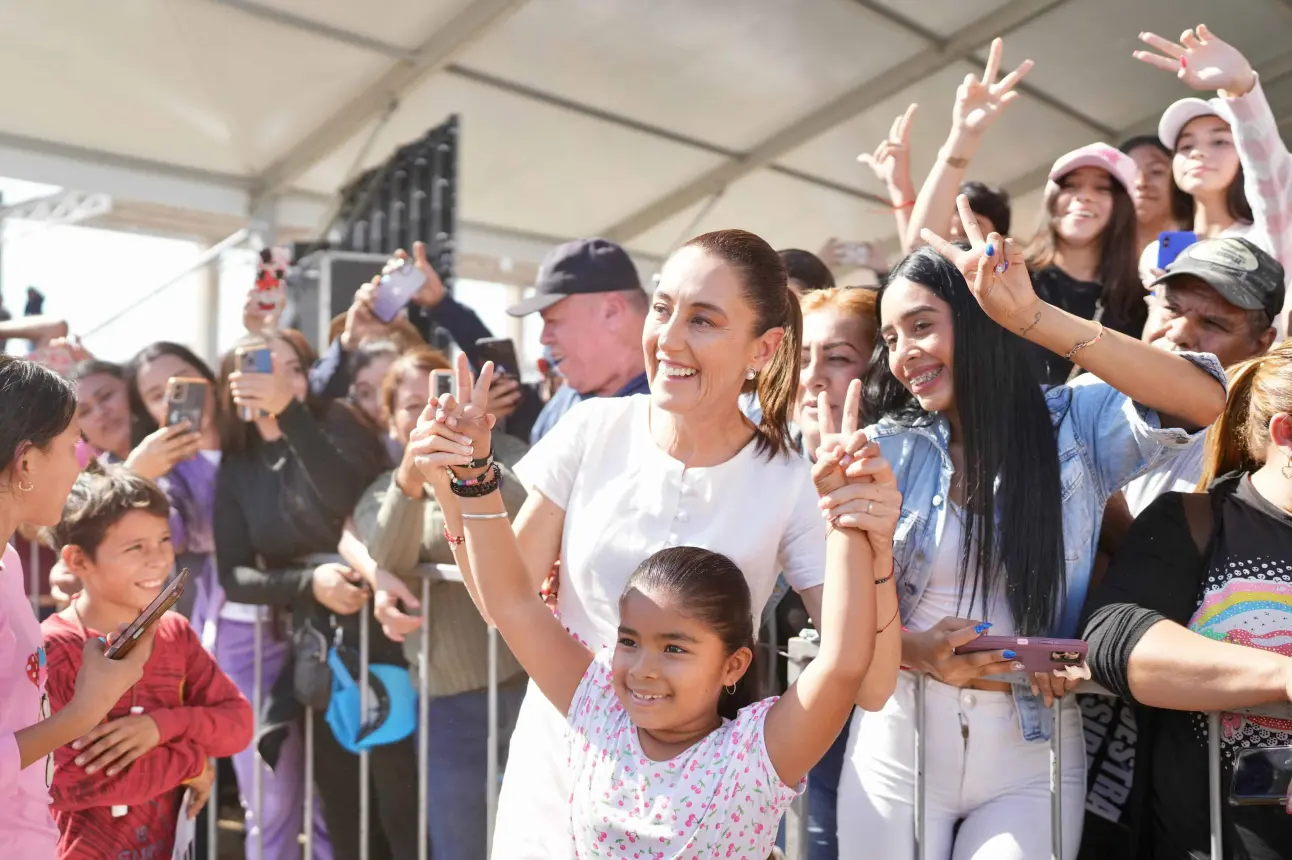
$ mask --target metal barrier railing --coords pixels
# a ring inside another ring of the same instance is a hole
[[[423,624],[419,627],[420,651],[418,670],[417,780],[418,804],[417,836],[419,860],[429,858],[428,761],[430,752],[428,655],[430,646],[429,625]],[[498,643],[496,629],[490,626],[488,642],[488,753],[484,787],[487,810],[487,843],[491,849],[499,786],[498,773]],[[314,853],[314,709],[306,707],[304,722],[304,808],[302,831],[298,836],[304,860],[312,860]],[[359,860],[369,860],[369,837],[372,824],[371,806],[370,753],[365,750],[359,754]],[[253,784],[251,788],[251,826],[245,836],[255,847],[255,858],[263,857],[263,762],[257,749]],[[365,719],[368,712],[368,677],[370,662],[371,624],[366,607],[359,615],[359,669],[360,709]],[[266,690],[262,670],[264,651],[264,620],[256,622],[253,641],[255,665],[253,706],[255,717],[255,738],[260,736],[262,707]],[[423,607],[429,606],[432,581],[463,583],[461,573],[455,565],[421,565],[409,572],[421,579],[420,599]],[[218,856],[218,824],[213,814],[209,826],[210,857]]]
[[[1062,751],[1063,733],[1061,715],[1066,702],[1075,702],[1073,695],[1054,700],[1052,707],[1053,721],[1050,743],[1051,843],[1051,860],[1063,860],[1062,774],[1063,760]],[[1208,755],[1210,854],[1211,860],[1223,860],[1223,796],[1221,782],[1220,713],[1208,713]],[[926,860],[925,807],[926,746],[924,742],[926,675],[917,675],[914,692],[916,714],[915,749],[915,798],[914,819],[916,860]],[[791,682],[817,652],[817,643],[795,636],[788,649]],[[1225,712],[1292,720],[1292,705],[1284,703],[1248,708],[1236,708]],[[1092,682],[1083,682],[1075,692],[1116,698],[1116,694]],[[803,802],[797,812],[805,823],[808,813],[805,793],[799,797]],[[1026,677],[1022,675],[991,676],[986,680],[1013,681]],[[805,855],[786,853],[786,860],[802,860]]]

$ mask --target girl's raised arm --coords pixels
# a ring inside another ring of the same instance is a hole
[[[416,464],[427,475],[447,469],[443,480],[431,483],[438,497],[448,492],[461,510],[462,533],[447,535],[457,554],[464,543],[473,592],[488,620],[496,626],[515,656],[549,701],[565,714],[594,655],[572,637],[546,607],[532,583],[500,493],[500,470],[490,462],[490,437],[494,418],[485,412],[493,370],[492,363],[486,363],[474,385],[464,355],[458,355],[459,392],[469,392],[469,401],[460,406],[451,395],[431,404],[413,437],[424,441]]]

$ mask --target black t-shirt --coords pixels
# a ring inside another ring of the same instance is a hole
[[[1141,338],[1147,313],[1147,309],[1131,318],[1123,319],[1111,309],[1105,307],[1102,301],[1103,286],[1097,282],[1079,281],[1057,266],[1051,265],[1030,273],[1035,291],[1041,300],[1081,318],[1100,321],[1107,327],[1137,339]],[[1057,385],[1067,382],[1074,364],[1042,347],[1028,342],[1029,359],[1040,384]]]
[[[1284,646],[1292,626],[1292,517],[1257,494],[1246,474],[1226,479],[1211,489],[1215,534],[1209,557],[1202,557],[1190,532],[1179,493],[1161,496],[1136,521],[1126,543],[1092,601],[1085,634],[1090,643],[1090,663],[1095,679],[1128,697],[1127,667],[1131,651],[1148,627],[1166,618],[1209,638],[1273,651]],[[1209,796],[1207,772],[1207,717],[1200,713],[1143,708],[1135,790],[1142,800],[1139,819],[1140,849],[1136,856],[1161,860],[1205,860],[1209,855]],[[1278,806],[1237,807],[1227,801],[1235,754],[1244,747],[1292,745],[1292,723],[1225,713],[1220,720],[1225,856],[1234,860],[1277,860],[1292,857],[1292,819]]]

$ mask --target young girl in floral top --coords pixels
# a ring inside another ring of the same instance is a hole
[[[438,495],[452,493],[461,507],[461,523],[446,523],[446,532],[473,595],[547,699],[567,716],[571,830],[576,858],[767,858],[773,847],[779,819],[848,717],[875,654],[876,622],[876,584],[871,541],[891,542],[891,536],[835,527],[828,538],[821,652],[784,697],[753,700],[754,609],[744,575],[725,555],[686,545],[658,550],[639,565],[619,599],[618,643],[595,654],[567,632],[534,591],[498,489],[498,471],[471,452],[489,452],[492,417],[484,414],[493,369],[487,364],[475,389],[464,362],[459,361],[459,391],[471,391],[471,403],[460,410],[451,398],[432,400],[410,443],[421,447],[419,465]],[[869,511],[879,520],[895,519],[900,505],[891,471],[860,433],[846,438],[834,436],[820,452],[813,476],[821,493],[853,481],[873,484],[877,490]],[[857,521],[840,517],[837,526]]]

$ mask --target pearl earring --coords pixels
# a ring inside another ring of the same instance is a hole
[[[751,367],[746,370],[745,375],[745,380],[751,380],[755,379],[757,375],[757,371]]]

